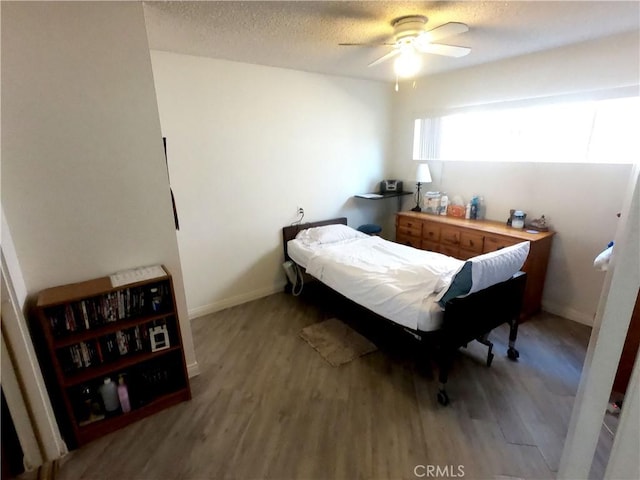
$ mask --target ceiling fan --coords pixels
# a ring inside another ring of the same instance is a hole
[[[424,29],[429,18],[422,15],[410,15],[397,18],[390,23],[394,27],[393,43],[372,44],[362,43],[340,43],[341,46],[362,46],[385,45],[393,46],[393,50],[367,65],[371,67],[397,56],[394,65],[394,70],[399,77],[411,77],[419,71],[422,60],[420,54],[425,53],[454,57],[461,57],[470,53],[471,48],[467,47],[442,44],[432,42],[469,31],[467,24],[456,22],[449,22],[429,30]]]

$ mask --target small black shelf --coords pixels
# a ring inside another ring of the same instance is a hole
[[[369,200],[379,200],[388,198],[399,197],[413,194],[413,192],[400,191],[402,192],[390,192],[380,193],[376,192],[374,193],[360,194],[356,194],[355,197],[364,199]]]

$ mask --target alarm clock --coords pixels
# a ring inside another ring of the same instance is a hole
[[[402,191],[402,182],[397,180],[383,180],[381,183],[381,187],[380,189],[381,193],[392,192],[398,192]]]

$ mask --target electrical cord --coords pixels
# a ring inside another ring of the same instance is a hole
[[[304,281],[302,272],[301,272],[299,267],[294,261],[293,267],[296,273],[296,281],[294,285],[292,286],[292,290],[291,292],[293,296],[299,296],[302,292],[304,285]],[[295,288],[299,286],[299,291]]]
[[[300,217],[295,221],[291,223],[291,226],[301,224],[305,214],[304,215],[304,210],[301,209],[301,210],[298,214]]]
[[[295,283],[292,284],[292,288],[291,292],[293,296],[299,296],[302,292],[304,285],[303,273],[300,270],[299,266],[293,261],[293,268],[295,272],[296,279]],[[295,221],[291,223],[291,226],[297,225],[299,228],[301,225],[301,223],[304,217],[304,209],[300,208],[298,212],[299,218]]]

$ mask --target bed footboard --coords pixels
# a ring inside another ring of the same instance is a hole
[[[489,347],[486,364],[490,365],[493,357],[492,344],[488,340],[488,334],[495,328],[505,323],[510,325],[508,357],[513,360],[517,359],[519,354],[515,347],[519,318],[521,310],[526,280],[526,273],[518,272],[510,279],[465,297],[452,299],[445,306],[443,325],[437,333],[439,350],[438,355],[440,390],[438,397],[439,402],[445,405],[449,402],[445,387],[450,366],[456,351],[461,347],[474,340],[478,340]]]

